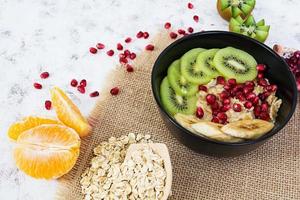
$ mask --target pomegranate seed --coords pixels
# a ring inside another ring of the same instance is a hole
[[[95,97],[99,96],[99,92],[97,91],[95,91],[89,94],[90,97]]]
[[[127,64],[128,62],[127,58],[119,58],[120,65],[121,64]]]
[[[203,118],[204,114],[204,112],[202,108],[200,107],[198,107],[196,111],[196,115],[199,119]]]
[[[231,87],[229,85],[225,85],[224,88],[226,91],[231,91]]]
[[[183,35],[187,32],[184,31],[186,30],[180,29],[176,32],[179,32],[177,33]]]
[[[211,122],[218,123],[220,122],[218,118],[214,117],[213,117],[211,121]]]
[[[80,84],[77,88],[78,91],[83,94],[85,93],[85,87],[81,85]]]
[[[108,52],[107,50],[107,55],[109,56],[113,56],[114,55],[114,51],[113,50],[109,50]]]
[[[76,87],[78,85],[78,81],[76,79],[72,79],[70,84],[71,84],[72,87]]]
[[[255,117],[259,117],[259,116],[261,112],[261,108],[258,104],[256,107],[255,105],[253,112],[254,110],[254,113]]]
[[[249,109],[254,105],[250,102],[248,101],[244,103],[245,108]]]
[[[257,67],[256,67],[259,72],[264,72],[266,68],[267,67],[263,64],[258,64]]]
[[[189,4],[187,5],[189,9],[193,9],[194,7],[195,6],[191,3],[187,3]]]
[[[216,101],[216,96],[212,94],[208,94],[206,97],[206,99],[207,103],[211,105],[215,103]]]
[[[217,101],[216,101],[212,104],[211,105],[211,109],[214,111],[218,111],[220,107]]]
[[[149,37],[149,33],[148,32],[144,32],[143,35],[144,39],[147,39]]]
[[[133,40],[132,39],[131,37],[127,37],[125,40],[125,43],[129,43]]]
[[[134,68],[129,64],[127,64],[126,67],[127,72],[133,72],[134,70]]]
[[[126,58],[125,54],[124,53],[120,53],[119,56],[119,58]]]
[[[131,53],[129,57],[130,57],[131,60],[134,60],[136,58],[136,54],[135,53]]]
[[[217,80],[217,84],[225,85],[226,82],[224,77],[220,76],[218,76],[216,80]]]
[[[259,118],[263,120],[268,121],[270,120],[270,117],[268,113],[264,112],[262,112],[261,114],[260,112]]]
[[[256,86],[255,85],[253,81],[247,81],[246,83],[245,81],[245,86],[248,87],[252,88],[252,87]]]
[[[225,125],[226,124],[229,122],[226,120],[221,120],[220,123],[221,124]]]
[[[261,111],[263,112],[267,112],[268,110],[268,106],[269,108],[268,103],[265,102],[261,104]]]
[[[270,92],[276,92],[277,88],[277,86],[275,85],[268,85],[267,87],[266,85],[266,90]]]
[[[236,95],[237,99],[239,99],[241,101],[245,101],[246,100],[243,94],[241,93],[240,93]]]
[[[257,78],[262,79],[264,78],[264,74],[262,73],[258,73]]]
[[[195,30],[191,27],[189,27],[188,30],[189,33],[193,33],[194,31]]]
[[[166,22],[164,26],[165,29],[170,29],[171,27],[171,23],[167,22]]]
[[[117,87],[115,87],[110,90],[111,95],[118,95],[119,91],[119,88]]]
[[[217,114],[217,118],[222,121],[226,121],[227,119],[227,115],[223,112],[221,112]]]
[[[118,51],[123,50],[123,48],[122,44],[118,43],[117,46],[117,50],[120,50]]]
[[[249,101],[253,101],[256,96],[256,94],[252,92],[250,94],[249,92],[246,96],[246,99]]]
[[[105,45],[101,43],[97,43],[96,48],[99,49],[104,49],[105,47]]]
[[[42,85],[39,83],[34,83],[33,85],[35,89],[42,89]]]
[[[199,85],[198,88],[199,91],[203,91],[207,92],[207,90],[208,90],[206,86],[202,85]]]
[[[219,110],[213,110],[212,115],[215,116],[219,113]]]
[[[228,82],[229,86],[236,86],[237,82],[236,83],[236,79],[229,79]]]
[[[169,34],[171,39],[176,39],[178,35],[176,35],[178,34],[174,32],[170,32],[170,34]]]
[[[96,54],[97,53],[97,49],[93,47],[90,47],[89,51],[91,52],[89,53]]]
[[[224,99],[222,103],[225,105],[231,104],[230,103],[230,99]]]
[[[219,95],[222,100],[223,98],[223,100],[229,97],[229,93],[226,91],[222,91]]]
[[[263,101],[267,99],[267,97],[271,94],[269,92],[265,92],[260,94],[259,93],[259,97],[261,101]]]
[[[224,112],[228,111],[231,107],[230,104],[226,104],[228,105],[224,105],[221,107],[221,111]]]
[[[153,51],[154,49],[154,45],[150,44],[149,44],[144,48],[148,51]]]
[[[234,103],[233,106],[233,110],[236,112],[241,112],[242,108],[240,104],[238,103]]]
[[[258,82],[259,85],[264,87],[268,85],[268,82],[264,79],[259,79]]]
[[[49,77],[49,73],[48,72],[44,72],[40,74],[40,77],[43,79],[45,79]]]
[[[139,31],[136,35],[137,38],[142,38],[144,34],[142,31]]]
[[[50,110],[52,106],[52,102],[50,100],[46,100],[45,103],[45,108],[48,110]]]
[[[87,81],[84,79],[81,80],[79,85],[83,87],[86,87],[87,85]]]
[[[257,95],[252,101],[253,104],[256,105],[259,103],[259,97]]]
[[[243,93],[246,94],[247,94],[253,91],[254,89],[254,87],[244,87],[243,89]]]
[[[199,16],[195,15],[194,14],[193,19],[196,23],[197,22],[199,21]]]
[[[131,55],[131,52],[129,50],[125,50],[124,53],[125,57],[127,57]]]

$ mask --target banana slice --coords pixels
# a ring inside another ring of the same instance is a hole
[[[191,126],[192,130],[193,129],[199,134],[208,138],[210,138],[218,141],[229,142],[238,142],[242,141],[242,139],[234,137],[231,136],[226,134],[221,131],[221,128],[223,125],[211,122],[199,122],[192,125]]]
[[[190,131],[195,133],[195,132],[191,127],[191,125],[201,121],[201,120],[196,117],[192,115],[187,115],[179,113],[176,113],[174,117],[179,124]]]
[[[274,124],[263,120],[258,119],[255,119],[251,120],[243,120],[231,123],[228,124],[222,127],[221,130],[222,131],[227,134],[232,136],[247,139],[255,139],[262,136],[263,135],[271,130],[274,126]]]

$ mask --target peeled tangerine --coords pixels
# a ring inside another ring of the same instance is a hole
[[[56,87],[54,87],[51,91],[51,98],[53,106],[55,109],[58,119],[66,125],[74,129],[78,133],[80,137],[86,136],[90,132],[91,128],[87,121],[82,115],[80,111],[77,107],[67,96],[60,88]]]
[[[41,178],[48,179],[57,178],[67,173],[75,164],[79,154],[80,143],[80,139],[77,133],[71,128],[67,127],[63,125],[51,124],[41,125],[34,128],[28,130],[24,132],[18,137],[14,151],[14,158],[19,169],[23,171],[30,176],[36,178]]]
[[[11,125],[8,131],[8,137],[14,140],[17,140],[20,134],[25,131],[40,125],[45,124],[60,124],[62,123],[54,119],[45,118],[30,116],[25,118],[24,117],[23,121],[17,122]]]

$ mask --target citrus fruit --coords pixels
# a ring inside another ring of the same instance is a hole
[[[79,154],[80,143],[80,139],[77,133],[71,128],[62,125],[50,124],[45,125],[41,125],[21,133],[17,140],[16,145],[14,151],[14,158],[16,162],[17,167],[28,175],[35,178],[41,178],[48,179],[57,178],[67,173],[75,164]]]
[[[14,140],[17,140],[18,136],[23,132],[37,126],[44,124],[60,124],[62,123],[54,119],[43,118],[39,117],[30,116],[25,118],[21,121],[19,122],[17,122],[11,125],[8,131],[8,137]]]
[[[80,137],[86,136],[89,132],[90,132],[91,128],[87,121],[80,112],[80,111],[77,107],[60,88],[56,87],[54,87],[51,91],[51,97],[54,109],[55,109],[58,119],[66,125],[76,130]]]

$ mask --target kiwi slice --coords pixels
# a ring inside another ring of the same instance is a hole
[[[240,16],[244,19],[245,18],[250,15],[255,6],[256,1],[254,0],[218,0],[217,3],[217,8],[220,15],[222,17],[226,20],[230,20],[230,18]]]
[[[200,53],[197,58],[196,63],[197,66],[200,66],[201,70],[209,76],[213,78],[214,78],[220,75],[220,74],[214,66],[213,59],[215,55],[219,49],[209,49],[211,50],[207,50]]]
[[[233,32],[239,33],[253,38],[261,42],[263,42],[267,39],[269,32],[270,26],[266,26],[264,20],[260,20],[257,24],[253,16],[249,16],[246,20],[244,20],[239,16],[235,18],[231,18],[229,26],[229,30]]]
[[[256,70],[257,63],[255,59],[249,54],[248,53],[238,49],[232,47],[228,47],[218,51],[215,56],[213,61],[215,66],[220,73],[227,78],[235,78],[238,83],[243,83],[247,81],[250,81],[255,79],[257,75],[257,68]]]
[[[190,97],[178,95],[175,91],[170,85],[167,77],[165,77],[162,82],[161,85],[160,91],[160,95],[163,106],[168,113],[172,115],[175,115],[176,113],[189,114],[195,114],[196,109],[197,99],[196,95]]]
[[[202,71],[200,66],[196,64],[196,60],[198,55],[202,52],[206,50],[201,48],[200,48],[197,48],[190,50],[184,54],[181,58],[181,74],[190,82],[196,84],[204,84],[208,83],[211,79],[212,78]]]
[[[196,93],[198,90],[198,86],[189,82],[181,75],[180,68],[180,60],[176,60],[169,66],[168,71],[168,80],[171,86],[175,91],[177,94],[185,96],[190,96],[196,94]]]

